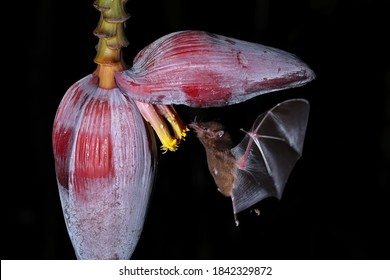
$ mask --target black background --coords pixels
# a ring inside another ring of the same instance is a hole
[[[185,122],[191,122],[195,116],[204,120],[218,119],[224,123],[238,140],[242,135],[238,128],[248,129],[256,116],[282,100],[298,97],[310,100],[311,110],[303,155],[293,170],[281,201],[269,198],[255,205],[261,212],[260,217],[248,210],[240,214],[240,227],[235,227],[230,201],[219,194],[206,167],[204,151],[192,132],[176,153],[160,154],[157,178],[142,236],[132,259],[389,259],[390,245],[389,241],[390,131],[390,89],[389,48],[385,41],[389,34],[388,14],[382,1],[315,1],[179,1],[130,1],[125,5],[131,17],[127,22],[126,32],[130,45],[124,49],[125,60],[130,63],[139,50],[154,40],[170,32],[189,29],[202,30],[276,47],[298,55],[315,71],[317,79],[304,86],[257,97],[244,103],[223,108],[197,109],[181,106],[175,106]],[[4,83],[3,129],[4,150],[2,194],[2,259],[76,259],[65,227],[56,183],[51,143],[51,131],[56,110],[66,90],[75,82],[93,71],[96,66],[93,61],[97,39],[92,33],[99,19],[99,13],[92,5],[93,1],[62,1],[40,0],[21,4],[3,31],[3,59],[6,72],[10,74]],[[21,27],[13,26],[16,20]]]

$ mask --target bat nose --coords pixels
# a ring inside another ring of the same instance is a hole
[[[198,124],[200,123],[198,123],[194,121],[195,122],[193,122],[189,124],[188,125],[188,126],[196,131],[199,130],[201,130],[201,126]]]

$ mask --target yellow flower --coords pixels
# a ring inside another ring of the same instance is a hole
[[[181,120],[175,109],[171,105],[153,104],[145,103],[137,101],[136,100],[136,104],[145,120],[150,123],[159,138],[161,142],[161,148],[164,153],[168,151],[176,151],[181,141],[185,139],[188,129]],[[166,119],[169,123],[167,125]]]

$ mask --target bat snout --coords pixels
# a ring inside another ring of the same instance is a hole
[[[199,123],[197,122],[193,122],[188,125],[188,126],[194,130],[197,134],[202,133],[204,132],[204,128],[206,128]]]

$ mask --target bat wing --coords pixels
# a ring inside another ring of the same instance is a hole
[[[304,99],[291,99],[278,104],[258,117],[250,131],[245,136],[243,140],[235,147],[231,151],[237,162],[236,172],[231,197],[235,214],[248,208],[267,197],[272,197],[281,198],[286,182],[297,160],[301,157],[309,114],[309,102]]]

